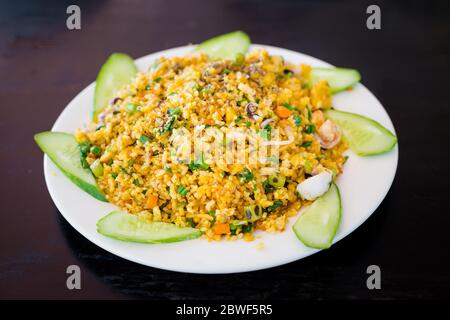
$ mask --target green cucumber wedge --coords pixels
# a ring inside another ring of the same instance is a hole
[[[188,228],[179,227],[174,224],[161,222],[149,222],[141,217],[123,212],[118,211],[114,211],[97,221],[97,231],[101,234],[114,239],[124,241],[144,243],[150,243],[154,244],[159,243],[165,243],[182,241],[197,238],[201,236],[201,231],[197,229],[186,227]]]
[[[325,111],[326,118],[330,119],[336,123],[341,130],[351,149],[356,153],[361,156],[375,155],[384,153],[392,149],[397,144],[397,139],[395,135],[376,121],[360,115],[331,109]]]
[[[66,176],[79,187],[97,199],[106,202],[107,200],[96,184],[96,180],[89,169],[86,169],[81,166],[79,148],[74,136],[68,133],[56,132],[42,132],[34,135],[34,138],[39,147]]]
[[[248,51],[251,41],[248,35],[241,31],[236,31],[229,33],[212,38],[203,42],[196,47],[195,51],[205,52],[210,58],[214,60],[219,59],[235,59],[238,54],[244,54]]]
[[[328,191],[322,196],[313,202],[310,206],[305,209],[299,218],[294,224],[293,229],[299,240],[309,247],[320,249],[325,249],[330,247],[340,223],[341,213],[341,203],[339,189],[333,182]]]
[[[360,73],[356,69],[336,68],[312,68],[311,75],[311,86],[322,80],[326,80],[328,82],[332,94],[345,90],[353,86],[358,83],[361,79]]]
[[[101,69],[97,77],[95,89],[94,102],[93,119],[95,120],[97,116],[103,109],[107,107],[110,102],[114,97],[114,93],[123,86],[130,82],[137,72],[137,69],[132,58],[124,53],[113,53],[107,60]]]

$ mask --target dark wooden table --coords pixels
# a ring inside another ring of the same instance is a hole
[[[184,1],[154,0],[112,1],[0,1],[0,160],[2,171],[0,185],[2,205],[0,227],[0,298],[127,298],[144,297],[154,299],[336,299],[421,299],[450,298],[449,251],[450,213],[448,197],[450,155],[449,132],[450,110],[450,7],[448,2],[409,2],[377,1],[382,13],[382,29],[370,31],[366,27],[366,8],[372,2],[360,1]],[[337,65],[358,68],[363,76],[363,82],[377,97],[389,112],[399,136],[400,160],[396,178],[388,195],[376,212],[356,231],[330,249],[300,261],[263,271],[229,275],[199,275],[175,273],[141,266],[114,256],[91,243],[73,229],[62,217],[54,205],[46,189],[43,174],[42,154],[33,141],[33,134],[50,128],[67,103],[82,89],[94,80],[99,68],[111,52],[122,51],[138,57],[157,51],[194,42],[236,29],[242,29],[249,33],[255,43],[269,44],[306,53]],[[69,31],[66,27],[66,7],[73,3],[79,4],[82,14],[80,31]],[[82,272],[82,290],[66,289],[66,267],[72,264],[80,265]],[[381,290],[368,290],[366,268],[373,264],[380,266],[382,275]]]

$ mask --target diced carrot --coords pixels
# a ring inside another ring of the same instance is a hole
[[[158,197],[154,195],[150,194],[147,199],[147,200],[146,204],[147,208],[151,209],[155,207],[156,206],[158,201]]]
[[[203,124],[210,125],[214,125],[214,120],[212,119],[203,119]]]
[[[219,224],[215,224],[213,230],[214,228],[214,233],[218,235],[227,234],[230,232],[230,228],[228,223],[217,223]]]
[[[287,118],[291,115],[291,111],[287,108],[283,106],[277,106],[275,112],[276,113],[278,117],[283,118]]]

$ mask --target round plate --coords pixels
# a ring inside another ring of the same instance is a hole
[[[120,241],[108,238],[96,232],[96,222],[111,211],[117,209],[114,205],[98,201],[72,183],[46,156],[44,162],[44,172],[49,193],[60,212],[75,229],[96,245],[120,257],[148,266],[169,270],[196,273],[228,273],[250,271],[273,267],[301,259],[319,251],[304,246],[296,237],[291,228],[297,217],[291,218],[285,231],[280,233],[268,233],[257,230],[254,241],[246,242],[242,240],[234,241],[209,242],[203,239],[198,239],[182,242],[166,244],[143,244]],[[398,158],[398,146],[384,155],[368,157],[359,157],[347,150],[349,158],[344,167],[344,172],[337,180],[342,199],[342,221],[334,241],[335,243],[356,229],[374,212],[386,195],[392,183],[396,170]],[[369,90],[359,83],[352,91],[339,93],[333,96],[333,103],[336,109],[362,114],[377,121],[394,133],[394,128],[388,115],[381,104]],[[72,132],[88,123],[93,105],[94,82],[75,97],[63,111],[53,126],[52,131]],[[265,48],[270,54],[283,56],[285,60],[295,64],[305,63],[313,66],[328,67],[332,65],[310,56],[284,49],[263,45],[252,45],[250,49]],[[136,60],[139,70],[147,70],[154,60],[162,56],[170,57],[183,55],[191,52],[193,46],[185,46],[155,53]]]

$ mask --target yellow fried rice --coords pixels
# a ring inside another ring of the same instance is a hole
[[[253,239],[253,231],[258,229],[271,232],[284,230],[289,217],[296,215],[301,207],[309,204],[298,196],[295,188],[317,168],[327,168],[337,175],[341,173],[345,158],[343,154],[347,147],[343,140],[329,150],[322,149],[315,133],[324,120],[319,110],[331,107],[331,94],[327,83],[323,81],[311,87],[309,83],[310,66],[304,65],[292,65],[284,61],[282,57],[269,55],[266,50],[257,50],[235,60],[209,60],[205,54],[197,53],[181,57],[161,58],[146,72],[139,72],[132,82],[117,92],[114,100],[99,116],[97,120],[75,134],[78,142],[87,141],[101,149],[101,153],[89,153],[86,160],[90,164],[98,158],[103,166],[103,174],[98,179],[98,184],[108,200],[131,214],[138,214],[152,221],[170,222],[180,226],[192,226],[201,229],[208,239]],[[260,132],[262,123],[270,118],[270,128],[280,130],[280,140],[288,140],[291,133],[293,142],[279,147],[279,166],[274,174],[284,177],[287,181],[282,187],[267,189],[267,177],[260,171],[268,164],[260,163],[231,164],[206,160],[207,171],[171,160],[170,138],[172,129],[183,128],[192,133],[197,126],[212,126],[221,130],[233,128],[244,128]],[[263,208],[263,215],[247,228],[236,228],[236,222],[245,221],[244,208],[257,204]],[[256,106],[257,117],[253,118],[245,111],[249,102]],[[277,112],[280,105],[289,109],[288,116],[279,117]],[[171,110],[179,110],[177,116],[171,116]]]

